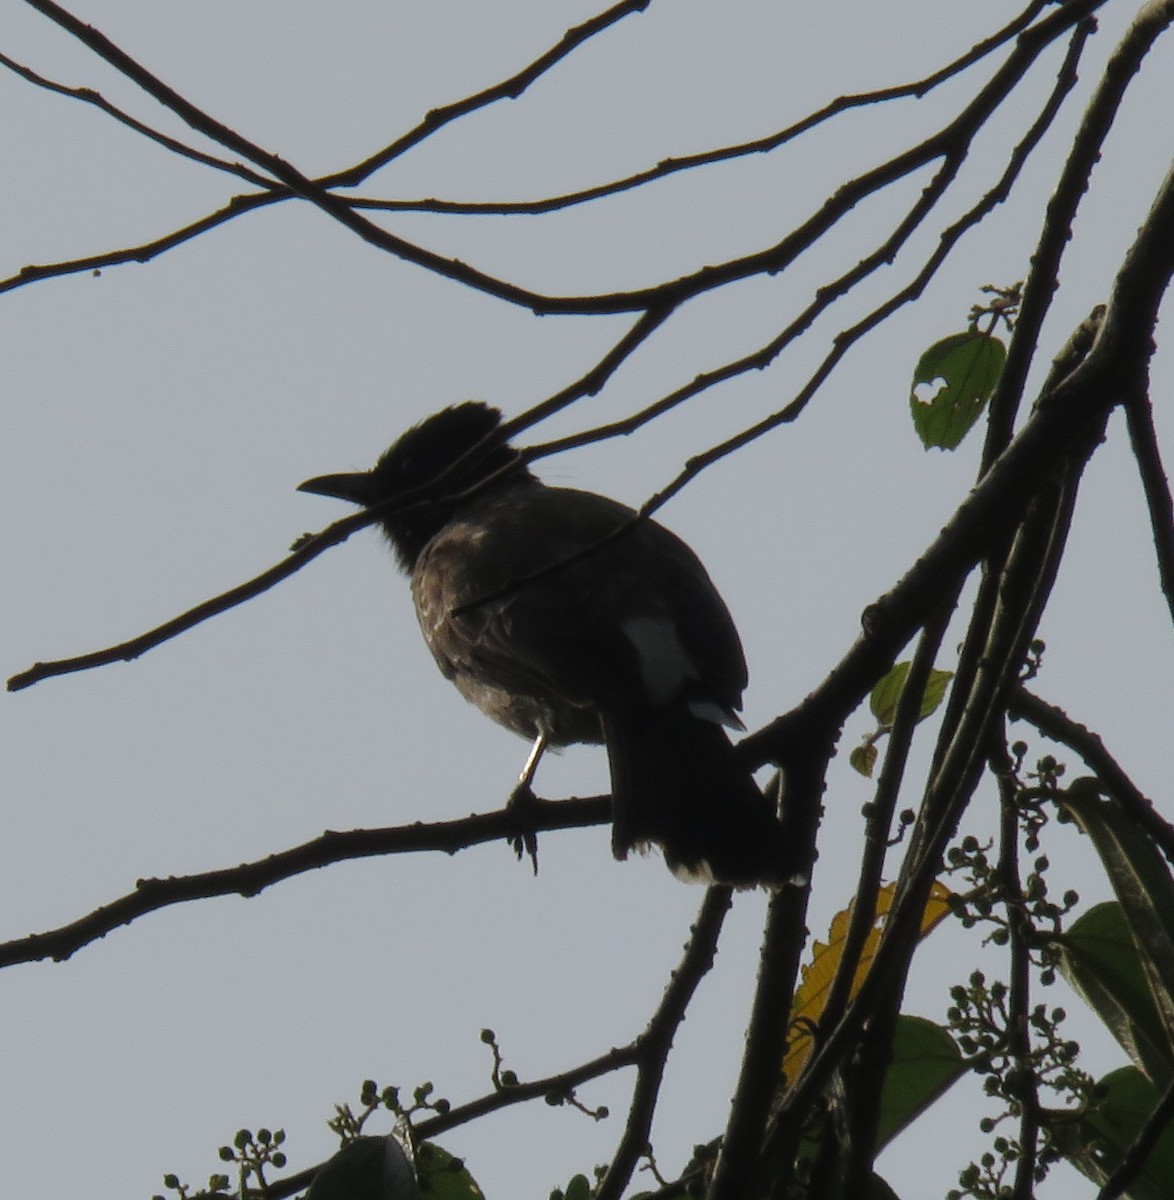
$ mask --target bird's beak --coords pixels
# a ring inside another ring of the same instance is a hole
[[[321,495],[345,500],[364,507],[368,506],[372,500],[370,476],[368,472],[357,472],[316,477],[299,484],[297,491]]]

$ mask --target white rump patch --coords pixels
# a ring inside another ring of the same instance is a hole
[[[634,617],[622,623],[623,632],[638,654],[641,678],[650,699],[654,705],[666,704],[681,691],[687,681],[700,678],[695,665],[683,647],[674,622],[664,617]]]

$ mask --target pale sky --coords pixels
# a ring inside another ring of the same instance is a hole
[[[332,1153],[325,1121],[368,1077],[409,1090],[426,1079],[456,1104],[489,1091],[490,1055],[477,1036],[488,1025],[522,1079],[561,1072],[637,1035],[660,997],[703,894],[671,879],[658,858],[613,862],[606,828],[542,836],[538,879],[502,845],[341,865],[279,884],[254,900],[218,899],[154,912],[59,963],[13,966],[0,975],[0,1155],[7,1194],[146,1200],[170,1170],[200,1187],[238,1126],[284,1126],[293,1170]],[[517,414],[579,377],[627,327],[630,317],[538,317],[375,251],[305,202],[263,208],[148,262],[50,280],[2,294],[3,673],[122,641],[255,574],[343,511],[294,489],[308,475],[367,467],[401,430],[443,405],[476,396]],[[463,702],[433,668],[390,554],[368,530],[270,592],[143,657],[3,696],[3,941],[65,924],[132,889],[135,879],[229,867],[337,829],[394,825],[496,809],[508,794],[527,748]],[[923,298],[848,356],[802,418],[704,473],[660,515],[698,551],[738,620],[752,674],[744,716],[751,729],[800,702],[855,639],[861,610],[913,562],[972,484],[980,440],[927,455],[907,421],[907,387],[921,350],[962,327],[982,285],[1020,279],[1087,93],[1136,5],[1116,0],[1104,9],[1074,96],[1010,201],[964,243]],[[932,70],[1011,18],[1015,5],[655,1],[579,51],[529,92],[457,123],[363,185],[364,196],[493,200],[541,198],[782,128],[842,93],[906,82]],[[506,77],[604,4],[542,0],[329,6],[294,0],[176,5],[129,1],[72,8],[195,104],[310,175],[358,162],[439,107]],[[857,112],[792,146],[544,217],[383,216],[400,236],[537,290],[564,295],[641,286],[774,243],[843,181],[938,126],[989,76],[988,66],[926,99]],[[1138,486],[1117,418],[1087,477],[1068,558],[1042,632],[1050,647],[1038,691],[1096,730],[1166,814],[1174,670]],[[0,273],[148,241],[216,209],[248,185],[152,145],[99,111],[0,72],[0,151],[5,167]],[[944,225],[986,190],[1054,80],[1062,49],[1054,46],[1036,79],[980,140],[942,220],[768,369],[711,390],[638,435],[539,463],[543,478],[641,503],[697,452],[788,403],[846,326],[912,276]],[[928,180],[925,172],[853,213],[838,234],[784,273],[689,303],[595,396],[532,432],[535,442],[617,418],[766,341],[890,228]],[[1166,38],[1131,93],[1081,214],[1034,378],[1106,289],[1169,161],[1165,115],[1174,110],[1174,39]],[[724,1125],[752,989],[764,897],[740,895],[670,1063],[653,1144],[669,1177]],[[610,1157],[628,1105],[628,1074],[585,1086],[583,1102],[612,1108],[607,1122],[537,1103],[461,1128],[441,1139],[494,1197],[539,1197]],[[2,0],[0,52],[64,85],[92,87],[142,120],[215,151],[24,2]],[[940,1197],[981,1149],[979,1085],[965,1079],[939,1111],[896,1143],[880,1167],[902,1197]],[[851,897],[866,784],[848,770],[847,752],[870,726],[863,712],[848,725],[831,778],[810,922],[817,937]],[[906,1010],[937,1020],[974,959],[966,936],[947,928],[913,979]],[[582,747],[543,764],[536,790],[548,797],[595,794],[608,786],[604,751]],[[1095,903],[1097,868],[1071,832],[1053,856]],[[1153,365],[1159,431],[1173,456],[1169,347]],[[1098,1073],[1125,1061],[1115,1045],[1090,1038],[1088,1068]],[[1095,1030],[1055,988],[1080,1034]],[[1058,1174],[1050,1195],[1079,1194]]]

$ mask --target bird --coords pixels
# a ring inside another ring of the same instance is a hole
[[[612,796],[612,850],[617,860],[659,845],[672,874],[691,882],[778,887],[792,876],[782,825],[725,731],[743,727],[738,715],[749,676],[739,636],[726,605],[693,550],[663,525],[604,495],[544,484],[504,436],[500,410],[477,400],[444,408],[403,433],[368,471],[314,477],[298,489],[372,508],[402,570],[408,575],[421,633],[440,671],[485,715],[534,744],[518,786],[527,789],[544,748],[603,743],[608,753]]]

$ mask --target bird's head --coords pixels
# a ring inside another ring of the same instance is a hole
[[[380,520],[403,568],[410,571],[422,549],[483,481],[491,480],[490,488],[534,478],[499,432],[503,414],[497,409],[480,401],[469,401],[442,410],[403,433],[368,471],[314,477],[298,486],[300,491],[339,498],[367,508],[404,495],[405,507],[392,509]],[[418,498],[408,498],[409,493],[419,492]]]

